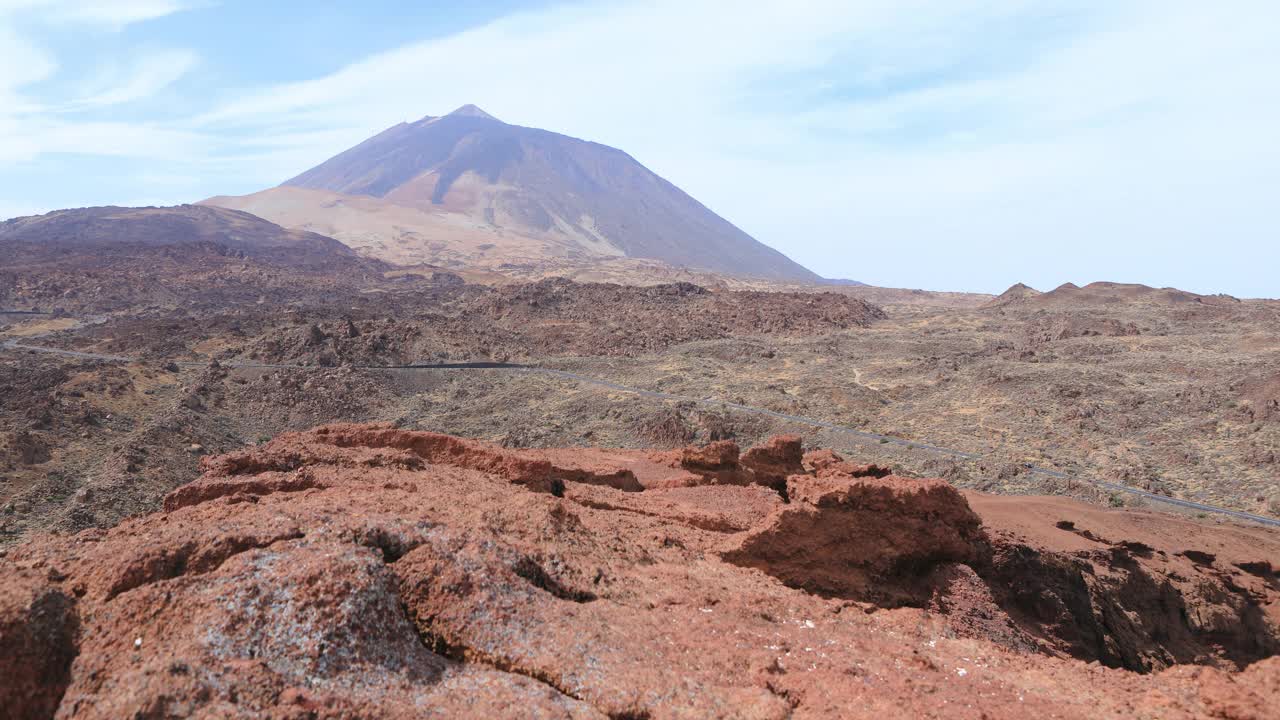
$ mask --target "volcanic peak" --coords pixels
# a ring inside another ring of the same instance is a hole
[[[447,114],[446,117],[468,117],[485,119],[500,122],[497,118],[484,111],[474,104],[466,104]]]

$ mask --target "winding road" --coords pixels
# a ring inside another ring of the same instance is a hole
[[[353,369],[403,371],[488,369],[541,374],[568,379],[629,394],[663,400],[690,402],[703,406],[732,409],[741,412],[813,427],[859,439],[968,460],[982,460],[982,455],[860,430],[807,417],[787,414],[712,398],[701,398],[637,388],[568,371],[529,365],[494,362],[460,362],[456,363],[345,366]],[[1027,464],[1024,468],[1031,473],[1053,478],[1091,484],[1111,491],[1125,493],[1152,501],[1194,511],[1221,515],[1274,527],[1280,527],[1279,519],[1166,496],[1094,478],[1086,478]],[[75,351],[24,344],[15,339],[0,343],[0,349],[50,354],[72,358],[113,362],[134,362],[135,358],[123,356]],[[237,361],[218,361],[223,367],[257,369],[324,369],[318,366],[290,364],[272,364]],[[205,367],[208,361],[171,361],[182,367]]]

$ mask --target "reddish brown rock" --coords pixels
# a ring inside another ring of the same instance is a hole
[[[963,497],[943,481],[795,471],[784,496],[753,482],[714,484],[681,467],[679,456],[612,450],[513,451],[433,434],[348,425],[283,436],[263,447],[209,461],[204,478],[172,495],[166,512],[133,518],[109,530],[40,538],[10,548],[0,564],[0,707],[15,717],[407,718],[412,717],[670,718],[1101,717],[1268,717],[1280,699],[1280,664],[1268,657],[1278,636],[1277,534],[1034,498]],[[763,453],[779,469],[795,457],[786,441]],[[738,480],[752,475],[743,453]],[[682,476],[702,482],[659,486]]]
[[[43,573],[34,568],[29,570],[7,570],[0,581],[0,703],[4,716],[19,720],[52,717],[69,682],[71,665],[76,653],[79,623],[74,600],[55,581],[62,576],[60,571],[50,567]]]
[[[672,452],[656,453],[651,456],[657,462],[670,465],[676,464],[688,473],[683,478],[666,478],[661,487],[672,487],[687,485],[710,484],[744,485],[757,484],[772,488],[781,494],[785,491],[787,477],[792,474],[805,472],[801,438],[794,436],[774,436],[764,443],[740,453],[737,443],[728,440],[717,441],[704,446],[691,446]]]
[[[389,425],[331,424],[307,433],[288,433],[264,446],[201,461],[205,473],[200,479],[176,490],[164,499],[166,511],[220,497],[240,493],[256,495],[326,486],[334,482],[333,468],[381,468],[420,469],[429,464],[482,471],[541,492],[561,492],[566,481],[600,484],[636,491],[641,487],[630,470],[613,465],[593,468],[571,463],[558,464],[539,451],[514,451],[486,443],[434,433],[399,430]]]
[[[1239,674],[1231,675],[1209,668],[1179,668],[1169,671],[1168,675],[1188,678],[1195,682],[1203,699],[1206,716],[1228,720],[1266,720],[1274,716],[1274,701],[1268,700],[1280,691],[1280,658],[1271,658],[1256,663]]]
[[[741,466],[752,474],[755,482],[781,491],[786,488],[788,476],[804,473],[802,441],[798,436],[774,436],[761,445],[750,449],[741,456]]]
[[[425,648],[400,609],[396,581],[380,554],[366,547],[320,539],[290,541],[236,555],[213,572],[186,576],[167,583],[152,583],[118,597],[102,608],[83,639],[74,682],[62,702],[64,717],[107,718],[149,716],[168,717],[202,713],[221,717],[306,716],[300,710],[312,709],[333,717],[418,717],[423,706],[444,714],[500,715],[518,704],[534,717],[598,717],[590,708],[527,678],[447,660]]]
[[[985,538],[980,530],[981,522],[955,488],[941,480],[915,480],[892,476],[881,478],[826,475],[819,477],[796,475],[788,483],[789,504],[774,511],[765,522],[735,540],[722,556],[731,563],[761,569],[791,586],[812,592],[891,605],[920,605],[930,592],[921,579],[933,566],[943,562],[974,563],[982,557]]]
[[[622,619],[626,605],[598,598],[591,590],[562,584],[529,555],[525,555],[492,536],[440,532],[395,564],[407,609],[422,631],[448,652],[463,659],[500,667],[516,667],[573,697],[581,698],[611,717],[707,717],[786,718],[791,706],[763,687],[737,686],[721,675],[713,663],[700,667],[687,659],[699,643],[685,623],[675,623],[661,614],[643,613]]]
[[[832,450],[826,448],[822,448],[805,453],[802,459],[802,463],[806,472],[813,473],[820,469],[844,462],[844,459],[839,454]]]
[[[669,519],[678,523],[716,532],[734,533],[749,529],[783,503],[778,494],[772,490],[758,486],[736,486],[704,485],[688,487],[654,488],[641,494],[625,493],[612,488],[587,485],[571,485],[565,496],[579,504],[596,509],[622,511]]]
[[[873,464],[854,463],[846,460],[836,453],[828,449],[820,449],[805,454],[803,458],[803,465],[805,472],[815,475],[842,474],[854,477],[861,477],[866,476],[880,478],[891,474],[891,469]]]
[[[933,593],[926,606],[930,611],[947,617],[949,628],[959,636],[987,640],[1015,650],[1028,651],[1045,649],[1039,641],[1016,623],[995,597],[990,586],[968,565],[956,563],[938,565],[926,580]]]
[[[1215,526],[1155,512],[1116,512],[1055,498],[1002,497],[968,493],[974,508],[982,517],[992,540],[993,555],[982,571],[1003,606],[1060,653],[1133,670],[1150,671],[1186,663],[1212,663],[1241,666],[1280,653],[1280,585],[1273,566],[1275,533],[1258,527]]]
[[[680,462],[681,466],[692,471],[701,471],[732,470],[737,468],[739,459],[739,449],[735,442],[725,440],[711,443],[702,447],[695,446],[687,447],[681,451]]]

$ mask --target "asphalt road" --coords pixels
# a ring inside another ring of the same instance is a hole
[[[401,371],[489,369],[542,374],[559,377],[635,395],[663,400],[684,401],[717,408],[727,408],[742,412],[809,426],[862,439],[968,460],[981,460],[982,455],[864,431],[807,417],[786,414],[711,398],[701,398],[641,389],[567,371],[528,365],[492,362],[463,362],[459,363],[415,364],[391,366],[348,366],[356,369]],[[1129,494],[1149,500],[1199,512],[1216,514],[1280,528],[1280,520],[1273,518],[1192,501],[1169,497],[1143,490],[1098,479],[1082,477],[1028,464],[1027,472],[1054,478],[1092,484],[1111,491]],[[23,344],[13,339],[0,344],[3,349],[51,354],[68,357],[113,362],[133,362],[131,357],[74,351]],[[220,361],[221,366],[234,368],[287,369],[319,369],[315,366],[258,363],[235,361]],[[208,362],[174,361],[178,366],[191,367],[208,366]]]

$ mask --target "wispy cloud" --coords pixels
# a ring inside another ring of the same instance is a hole
[[[73,23],[99,26],[117,30],[132,24],[164,17],[194,7],[207,4],[202,2],[175,0],[0,0],[0,14],[23,14],[46,23]]]
[[[146,100],[179,80],[199,61],[195,53],[184,50],[153,51],[121,64],[110,58],[100,62],[91,80],[72,83],[80,92],[71,98],[50,97],[37,91],[36,86],[57,76],[59,68],[55,55],[35,38],[44,37],[29,28],[62,23],[85,24],[111,30],[169,15],[191,5],[169,0],[103,0],[92,4],[70,0],[0,0],[0,162],[31,162],[48,153],[171,159],[189,156],[202,143],[194,131],[150,122],[127,122],[88,115],[82,111]],[[72,110],[80,111],[75,118],[67,115]]]
[[[0,117],[7,107],[11,108],[22,101],[16,92],[21,88],[49,77],[57,68],[56,61],[51,54],[24,38],[22,34],[4,23],[4,16],[0,14]]]
[[[198,54],[188,50],[167,50],[147,54],[137,58],[124,67],[112,65],[102,69],[88,85],[87,93],[68,104],[73,109],[124,104],[150,98],[177,82],[199,63]]]

